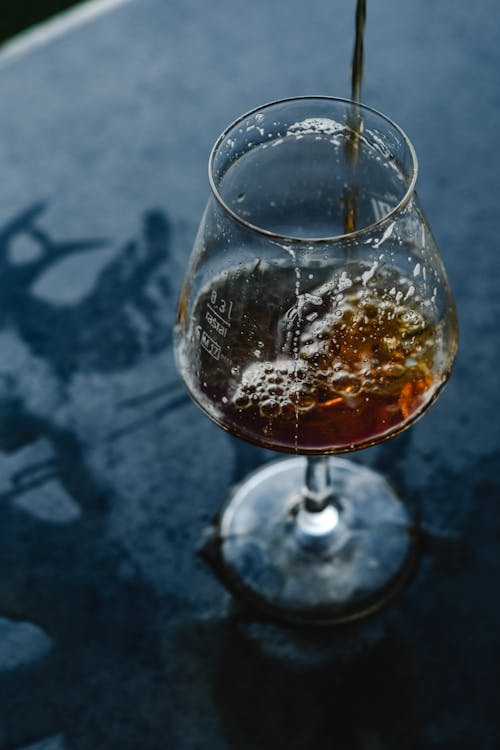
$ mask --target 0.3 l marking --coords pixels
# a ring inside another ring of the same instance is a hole
[[[231,316],[233,306],[233,302],[231,300],[227,300],[219,296],[216,290],[212,290],[210,297],[210,304],[212,311],[220,317],[225,316],[225,320],[223,319],[225,325],[230,326]]]

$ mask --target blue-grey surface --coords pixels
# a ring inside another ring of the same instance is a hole
[[[500,745],[499,695],[500,645],[498,582],[500,570],[499,270],[500,11],[495,0],[458,3],[453,0],[369,0],[364,101],[392,116],[412,136],[420,161],[419,191],[445,260],[460,310],[461,347],[453,378],[438,404],[409,432],[358,457],[386,472],[421,514],[428,533],[426,551],[413,584],[389,609],[363,625],[320,635],[295,635],[263,624],[237,625],[227,596],[193,552],[202,530],[223,501],[231,484],[271,455],[231,439],[191,405],[175,372],[171,354],[171,329],[177,291],[207,194],[206,159],[217,133],[240,113],[268,99],[311,93],[347,95],[355,2],[275,0],[135,0],[109,14],[0,65],[0,640],[0,748],[28,750],[195,750],[287,748],[291,750],[496,750]]]

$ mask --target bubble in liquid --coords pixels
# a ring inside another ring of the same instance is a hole
[[[267,418],[273,418],[279,416],[281,413],[281,406],[278,401],[270,399],[261,402],[259,406],[259,411],[262,417]]]
[[[267,392],[271,395],[280,397],[283,396],[284,392],[282,387],[276,386],[272,386],[270,387],[269,387]]]
[[[390,363],[383,366],[382,369],[383,375],[391,379],[397,379],[405,374],[405,368],[403,365],[396,363]]]
[[[287,400],[282,405],[281,418],[291,421],[295,421],[297,417],[297,411],[291,402]]]
[[[344,371],[335,374],[332,380],[333,387],[336,392],[342,395],[355,395],[360,389],[360,384],[356,377]]]
[[[236,407],[241,410],[248,408],[251,404],[251,402],[250,398],[246,395],[241,394],[243,395],[238,396],[234,401]]]
[[[296,406],[299,411],[308,411],[315,407],[317,402],[313,394],[305,390],[300,390],[298,391],[293,391],[290,395],[290,401]]]
[[[392,351],[397,348],[399,342],[397,338],[395,337],[387,336],[383,338],[382,342],[386,348],[390,351]]]
[[[424,317],[414,310],[406,310],[401,317],[405,324],[404,331],[404,335],[415,335],[421,333],[425,330],[426,324]]]
[[[378,316],[379,311],[376,305],[372,303],[365,303],[363,306],[363,311],[366,317],[366,322],[368,322],[368,319],[372,319]]]

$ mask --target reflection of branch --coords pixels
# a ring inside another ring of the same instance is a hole
[[[44,221],[45,203],[40,202],[23,211],[0,229],[0,277],[4,291],[0,305],[1,322],[7,321],[26,344],[30,352],[46,361],[58,377],[65,382],[76,370],[83,369],[102,372],[122,370],[141,360],[145,355],[159,351],[170,343],[171,334],[168,316],[167,300],[171,292],[168,282],[162,279],[161,269],[168,260],[170,252],[170,224],[167,216],[159,209],[144,212],[140,237],[124,244],[97,274],[91,290],[75,304],[61,306],[55,302],[33,294],[33,282],[61,261],[83,253],[110,247],[105,239],[96,238],[60,241],[52,236],[52,228],[45,230]],[[38,250],[32,258],[20,263],[14,262],[10,252],[18,238],[27,238]]]
[[[22,480],[22,482],[18,481],[19,475],[25,472],[27,473],[34,467],[30,466],[12,476],[13,488],[1,493],[0,494],[0,498],[4,500],[11,500],[41,486],[52,479],[61,479],[57,471],[55,461],[46,461],[48,467],[52,463],[53,470],[37,475],[35,471],[34,476],[35,477]],[[37,469],[36,465],[33,466]]]
[[[109,242],[104,239],[95,239],[79,241],[59,242],[52,239],[46,231],[33,224],[46,209],[46,203],[40,202],[31,207],[13,219],[0,233],[0,252],[3,256],[2,264],[6,273],[14,273],[21,276],[25,282],[33,279],[37,276],[50,264],[64,257],[87,250],[92,250],[108,246]],[[10,241],[15,237],[23,234],[29,235],[44,251],[42,257],[36,259],[19,267],[10,265],[6,250]]]
[[[185,403],[189,402],[189,395],[184,391],[174,395],[157,409],[151,413],[137,419],[124,426],[117,429],[107,435],[106,440],[108,442],[116,439],[142,428],[153,421],[161,417],[169,411],[177,408]]]
[[[30,226],[32,221],[45,211],[47,204],[43,201],[35,203],[35,204],[19,214],[6,225],[0,232],[0,244],[8,239],[15,234],[26,230]]]
[[[12,484],[20,486],[18,485],[26,486],[26,482],[30,483],[30,475],[36,475],[39,473],[42,478],[49,478],[55,475],[56,462],[55,459],[51,458],[43,461],[35,462],[26,466],[15,472],[11,476]]]
[[[177,611],[176,598],[168,592],[160,598],[127,545],[111,534],[106,511],[117,506],[120,490],[102,468],[94,467],[93,454],[115,437],[127,434],[183,403],[188,396],[166,386],[126,399],[117,407],[133,411],[117,415],[108,430],[128,418],[131,423],[90,445],[75,427],[77,404],[64,386],[74,372],[125,372],[148,354],[165,348],[170,339],[166,303],[170,288],[159,275],[169,256],[170,229],[167,217],[159,210],[144,214],[142,237],[119,248],[115,257],[98,273],[92,291],[75,304],[61,306],[55,301],[40,299],[33,292],[32,281],[62,259],[108,245],[102,239],[60,242],[50,235],[58,229],[44,229],[46,204],[40,201],[0,227],[1,328],[7,329],[22,353],[24,371],[33,368],[35,381],[19,376],[17,362],[6,361],[0,377],[0,452],[6,455],[7,481],[0,496],[0,612],[13,618],[28,619],[44,627],[54,640],[54,651],[41,665],[0,675],[1,721],[9,747],[24,747],[44,737],[57,744],[55,733],[64,714],[69,747],[85,736],[85,747],[98,746],[115,710],[129,717],[130,733],[143,736],[143,716],[129,709],[137,703],[137,681],[124,679],[124,670],[139,674],[147,692],[139,696],[145,705],[155,706],[156,669],[162,658],[164,612]],[[47,515],[31,512],[38,501],[49,511],[53,497],[56,505],[62,490],[83,510],[76,523],[40,523]],[[50,444],[50,451],[20,453],[21,449],[36,442],[40,436]],[[15,262],[18,238],[30,243],[25,262]],[[50,412],[51,399],[43,395],[54,390],[64,414]],[[164,737],[163,714],[159,711],[155,738]],[[109,684],[114,685],[113,710],[109,710]],[[32,490],[29,506],[16,500]],[[60,487],[47,486],[46,494],[44,484],[56,480]],[[128,309],[132,306],[135,317],[129,321]],[[81,711],[82,705],[91,706],[92,712]],[[106,674],[106,680],[95,679],[95,675]]]
[[[109,247],[110,242],[102,238],[92,239],[81,241],[54,243],[44,231],[34,227],[25,230],[29,235],[39,242],[47,254],[38,261],[35,261],[30,265],[38,267],[36,273],[40,273],[40,264],[46,265],[60,259],[65,256],[81,252],[87,250],[91,251],[100,248]]]
[[[83,458],[83,447],[71,432],[55,428],[46,422],[25,414],[19,406],[18,420],[22,414],[24,420],[31,427],[27,442],[31,442],[35,435],[43,435],[51,442],[55,453],[53,457],[38,461],[33,461],[13,472],[10,477],[11,487],[0,494],[1,499],[9,500],[41,486],[45,483],[54,479],[60,480],[72,497],[81,505],[88,508],[102,506],[102,499],[108,492],[93,477]],[[168,384],[142,394],[125,399],[118,403],[118,407],[135,409],[158,399],[162,399],[156,409],[131,421],[127,424],[112,431],[99,442],[106,444],[136,431],[161,418],[165,414],[188,402],[189,398],[186,392],[180,389],[173,390]]]
[[[165,385],[146,392],[146,393],[131,397],[118,402],[118,407],[129,408],[134,408],[157,398],[172,390],[169,385]]]

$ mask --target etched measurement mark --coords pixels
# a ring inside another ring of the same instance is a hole
[[[374,212],[375,218],[378,221],[385,217],[389,213],[391,209],[391,205],[385,201],[372,198],[371,200],[373,212]]]
[[[217,361],[220,359],[221,349],[220,345],[215,342],[202,328],[200,342],[202,347]]]
[[[206,308],[208,308],[205,314],[205,319],[212,328],[223,337],[226,337],[228,329],[230,325],[209,303]]]
[[[227,327],[230,327],[231,316],[233,305],[233,301],[220,297],[215,290],[212,290],[210,297],[210,302],[209,306],[215,314],[219,315]],[[221,317],[225,315],[227,319]]]

